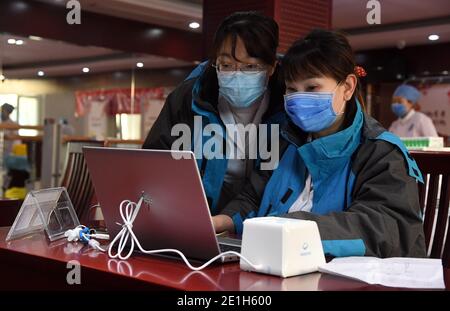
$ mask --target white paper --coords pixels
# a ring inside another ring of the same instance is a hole
[[[372,257],[347,257],[343,258],[336,258],[319,268],[320,272],[341,276],[363,281],[372,284],[377,284],[385,286],[394,287],[429,289],[445,289],[442,263],[441,259],[405,258],[386,258],[384,259]]]

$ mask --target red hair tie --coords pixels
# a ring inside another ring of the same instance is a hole
[[[357,76],[358,77],[363,77],[367,76],[367,74],[364,68],[360,66],[355,66],[354,71],[354,72]]]

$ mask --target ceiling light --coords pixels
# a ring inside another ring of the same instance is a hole
[[[38,71],[37,75],[41,77],[45,75],[44,71]]]
[[[24,43],[24,41],[19,39],[20,40],[16,40],[15,44],[18,45],[23,45]]]
[[[85,67],[82,69],[83,73],[87,73],[91,71],[90,70],[88,67]]]
[[[116,71],[113,75],[115,79],[116,78],[119,79],[123,77],[125,75],[121,72],[119,71],[117,73]]]
[[[26,10],[28,8],[28,4],[23,1],[15,1],[12,6],[13,10],[18,12]]]
[[[198,29],[200,26],[201,25],[197,22],[191,22],[189,25],[190,28],[193,29]]]
[[[150,38],[154,39],[158,38],[163,34],[163,30],[158,28],[153,28],[146,31],[146,36],[148,36]]]
[[[431,41],[435,41],[439,39],[439,35],[433,34],[432,34],[428,36],[428,39]]]
[[[139,62],[135,65],[139,68],[145,67],[143,66],[145,65],[141,62]]]
[[[11,38],[12,39],[9,39],[7,40],[8,44],[16,44],[16,40]]]
[[[40,41],[43,39],[41,37],[37,36],[30,35],[28,38],[31,40],[36,41]]]

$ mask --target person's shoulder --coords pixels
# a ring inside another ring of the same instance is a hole
[[[186,111],[190,110],[191,105],[192,101],[192,95],[193,89],[196,79],[187,79],[182,82],[171,92],[169,94],[166,100],[166,104],[172,113],[175,113],[181,111]]]
[[[422,112],[418,111],[416,111],[415,115],[417,120],[423,120],[432,121],[432,120],[429,116]]]
[[[408,159],[409,154],[404,152],[395,144],[382,139],[378,139],[374,140],[368,140],[362,143],[358,149],[354,154],[352,158],[352,171],[357,175],[367,171],[380,173],[387,170],[401,172],[415,178],[419,178],[417,171],[414,171],[414,165]],[[411,173],[410,166],[413,170]]]
[[[1,122],[5,124],[17,125],[18,123],[10,119],[8,119],[6,120]]]
[[[389,128],[397,127],[400,121],[398,120],[400,119],[395,119],[391,124]]]
[[[389,154],[393,153],[401,157],[402,153],[400,149],[394,144],[383,139],[368,139],[361,143],[355,154],[355,157],[364,162],[367,162],[368,160],[373,158],[378,159],[382,158]]]
[[[188,95],[192,96],[192,92],[196,79],[194,78],[189,79],[185,80],[179,84],[178,85],[169,95],[170,96],[181,96],[186,97],[184,96]]]

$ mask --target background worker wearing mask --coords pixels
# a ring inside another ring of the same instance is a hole
[[[198,66],[183,83],[178,86],[168,97],[160,114],[144,143],[143,149],[161,149],[170,150],[174,141],[178,139],[178,135],[172,136],[171,131],[175,124],[186,124],[194,135],[194,117],[201,117],[203,130],[207,125],[219,125],[222,130],[229,124],[255,125],[264,124],[278,124],[278,118],[285,117],[283,102],[284,84],[279,84],[276,52],[278,44],[278,27],[274,19],[252,12],[239,12],[231,15],[224,20],[216,31],[211,57],[208,61]],[[251,194],[257,191],[263,192],[263,188],[253,185],[256,181],[249,180],[253,170],[259,170],[258,161],[252,160],[247,156],[243,159],[227,159],[225,153],[222,159],[208,158],[203,154],[197,162],[212,215],[216,215],[246,187]],[[223,131],[223,146],[229,143],[230,135]],[[203,148],[212,138],[205,135],[202,140]],[[194,152],[194,146],[200,139],[194,137],[191,148]]]
[[[392,110],[398,119],[391,124],[389,131],[400,137],[437,137],[438,135],[432,120],[425,114],[415,110],[414,107],[420,98],[420,92],[414,87],[406,84],[398,86],[393,95],[393,102],[391,106]]]

